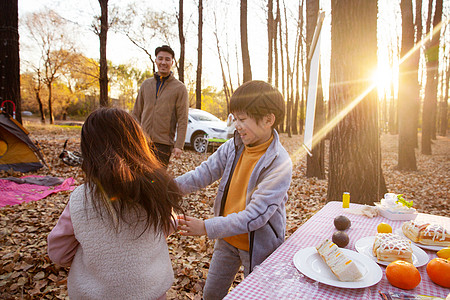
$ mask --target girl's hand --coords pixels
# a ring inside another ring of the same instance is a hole
[[[192,217],[179,215],[181,216],[178,216],[178,229],[180,230],[180,234],[184,236],[198,236],[205,235],[207,234],[204,222],[203,220]]]
[[[177,230],[178,226],[178,219],[179,219],[175,212],[172,209],[172,213],[173,219],[171,217],[171,222],[169,230],[169,232],[165,232],[165,236],[166,238],[168,237]]]

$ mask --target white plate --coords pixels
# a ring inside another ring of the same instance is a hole
[[[412,243],[413,244],[421,248],[429,250],[438,251],[446,247],[442,246],[439,246],[425,245],[411,241]],[[399,235],[408,239],[410,239],[409,238],[405,236],[401,228],[397,228],[395,231],[395,233]]]
[[[308,247],[298,251],[294,256],[293,261],[296,268],[305,275],[312,279],[331,286],[345,288],[363,288],[371,286],[379,282],[382,277],[382,270],[374,261],[359,253],[346,249],[341,249],[346,256],[354,261],[363,276],[359,281],[351,282],[347,282],[339,281],[328,266],[319,255],[315,247]]]
[[[374,261],[382,265],[387,265],[391,262],[377,260],[377,257],[373,256],[372,250],[374,241],[376,236],[369,236],[360,239],[355,243],[355,247],[358,252],[370,258]],[[418,247],[413,244],[411,246],[413,251],[412,258],[414,266],[419,267],[425,265],[429,260],[428,254],[424,251]]]

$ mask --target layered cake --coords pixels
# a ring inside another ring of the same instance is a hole
[[[409,221],[402,224],[402,233],[414,242],[419,243],[425,245],[436,246],[440,246],[445,247],[450,246],[450,232],[442,226],[438,224],[431,224],[427,223],[423,225],[413,221]]]
[[[390,233],[378,233],[375,237],[373,248],[373,255],[380,261],[392,262],[397,260],[401,260],[412,263],[412,254],[411,241],[398,235]]]
[[[336,277],[341,281],[356,281],[362,278],[362,274],[356,265],[351,259],[347,258],[340,248],[330,240],[325,239],[316,247],[317,251],[321,257],[331,270]]]
[[[416,243],[419,242],[419,234],[421,230],[425,228],[425,227],[430,224],[420,224],[414,221],[409,221],[402,224],[402,230],[403,234],[411,240]]]

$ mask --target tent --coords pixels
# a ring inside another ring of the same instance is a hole
[[[45,164],[42,154],[36,145],[32,142],[28,136],[29,132],[18,122],[5,112],[0,112],[0,170],[8,170],[12,169],[16,171],[25,172],[33,171],[43,167],[40,160]]]

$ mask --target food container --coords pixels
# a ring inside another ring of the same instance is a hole
[[[414,220],[417,216],[418,215],[417,211],[413,212],[414,213],[397,212],[393,212],[386,209],[379,203],[374,203],[378,210],[381,216],[382,216],[391,220],[401,220],[405,221],[410,220]]]

